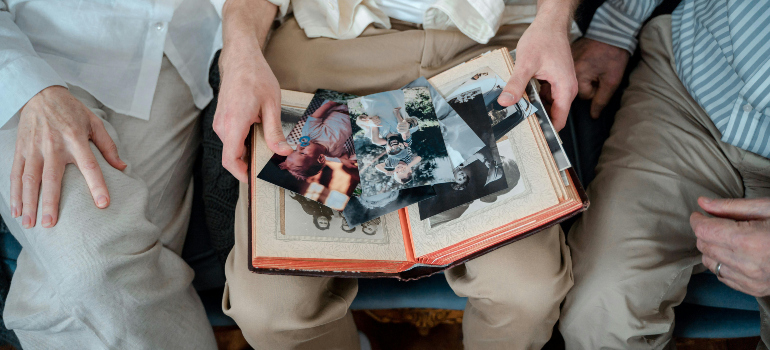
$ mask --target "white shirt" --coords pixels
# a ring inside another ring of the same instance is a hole
[[[458,30],[470,38],[482,44],[488,43],[502,25],[525,23],[531,23],[535,17],[537,9],[537,0],[415,0],[410,9],[411,0],[345,0],[267,0],[280,7],[280,18],[292,11],[299,25],[309,38],[324,37],[339,39],[348,39],[358,37],[368,25],[372,25],[383,28],[390,28],[389,15],[408,16],[410,22],[422,23],[424,29],[449,30]],[[582,35],[573,20],[571,35],[573,40]],[[426,10],[420,10],[427,5]],[[419,22],[413,18],[420,18]]]
[[[148,120],[163,56],[167,56],[191,90],[196,106],[204,108],[213,96],[208,80],[209,67],[214,53],[221,47],[221,6],[224,0],[130,0],[110,1],[88,0],[0,0],[0,127],[6,124],[30,98],[46,87],[70,84],[83,88],[105,105],[117,112]]]

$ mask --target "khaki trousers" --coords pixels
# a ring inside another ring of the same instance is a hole
[[[102,171],[111,196],[110,206],[105,210],[96,207],[81,172],[73,164],[67,165],[63,178],[59,220],[55,227],[46,229],[40,226],[42,210],[38,209],[37,226],[28,230],[21,227],[21,218],[12,219],[9,210],[10,171],[14,156],[17,129],[0,130],[0,213],[13,234],[23,247],[11,285],[3,317],[7,326],[15,331],[25,349],[217,349],[213,333],[200,300],[191,285],[194,273],[179,256],[187,230],[192,199],[192,167],[200,140],[198,129],[199,110],[195,106],[189,89],[170,62],[164,57],[149,122],[117,113],[104,106],[82,89],[70,85],[70,92],[101,118],[128,167],[123,173],[110,166],[95,146],[90,145]]]
[[[266,56],[283,88],[311,92],[321,87],[357,94],[365,94],[396,89],[423,75],[429,77],[488,50],[503,46],[514,48],[526,26],[508,26],[501,29],[489,45],[479,45],[458,32],[423,30],[397,22],[392,30],[369,28],[359,38],[348,40],[308,39],[293,19],[289,19],[273,35],[266,50]],[[468,297],[463,324],[464,342],[467,349],[539,349],[550,338],[553,326],[558,318],[560,304],[572,283],[570,257],[560,228],[555,227],[490,253],[446,272],[447,281],[459,296]],[[257,349],[359,349],[358,338],[349,308],[357,292],[357,279],[259,275],[252,273],[247,269],[247,186],[242,185],[240,199],[236,208],[235,245],[226,262],[227,283],[223,300],[223,310],[238,323],[250,344]]]
[[[770,160],[722,142],[720,134],[706,113],[687,92],[676,73],[672,50],[671,16],[654,18],[643,30],[640,38],[641,62],[632,74],[609,138],[603,148],[595,179],[588,189],[591,207],[567,235],[573,258],[575,283],[565,302],[560,324],[568,349],[652,349],[673,348],[674,307],[682,302],[691,273],[704,270],[688,218],[693,211],[701,211],[696,202],[698,196],[726,198],[770,197]],[[763,312],[763,341],[768,344],[767,313]],[[766,312],[766,298],[759,303]]]

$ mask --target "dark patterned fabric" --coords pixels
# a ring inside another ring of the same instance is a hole
[[[214,91],[214,97],[210,104],[203,110],[201,118],[201,130],[203,135],[201,172],[203,179],[202,184],[204,209],[206,225],[210,233],[211,244],[216,253],[218,258],[223,265],[234,244],[234,218],[235,208],[238,197],[238,191],[239,181],[222,167],[222,143],[214,131],[212,127],[217,104],[220,81],[218,65],[219,51],[213,61],[210,72],[209,81]]]
[[[0,268],[0,342],[0,346],[7,345],[11,345],[20,350],[22,349],[18,339],[13,331],[7,329],[2,319],[2,312],[4,309],[6,299],[9,291],[11,278],[13,273],[11,272],[9,267],[3,259]],[[0,247],[4,246],[3,241],[6,237],[10,237],[10,233],[7,227],[0,217]]]

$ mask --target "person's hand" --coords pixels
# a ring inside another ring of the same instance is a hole
[[[409,130],[409,124],[406,120],[402,119],[397,124],[397,133],[402,134],[404,134],[408,132]]]
[[[281,103],[280,88],[276,78],[263,56],[260,43],[264,43],[270,25],[276,13],[276,6],[266,1],[245,1],[231,0],[226,2],[223,11],[223,38],[224,42],[219,61],[221,81],[218,103],[212,127],[223,143],[222,165],[235,177],[242,182],[248,182],[248,166],[245,160],[246,149],[245,142],[253,123],[262,123],[267,146],[274,152],[281,155],[288,155],[292,151],[283,134],[280,121]]]
[[[90,147],[90,140],[95,144],[109,164],[120,170],[125,170],[126,164],[119,158],[117,147],[105,129],[103,122],[65,88],[60,86],[51,86],[34,95],[21,110],[18,128],[14,159],[11,172],[10,205],[12,217],[22,216],[22,227],[29,228],[36,226],[38,202],[42,203],[42,226],[46,228],[53,227],[58,221],[60,195],[63,175],[67,164],[73,163],[79,168],[85,179],[97,207],[106,208],[110,202],[110,196],[102,172],[95,156]]]
[[[504,107],[510,106],[519,101],[522,97],[531,78],[547,81],[550,86],[550,96],[553,100],[550,110],[550,114],[553,124],[557,131],[565,126],[571,104],[577,93],[578,87],[569,43],[567,22],[562,24],[554,23],[547,17],[542,17],[539,13],[535,20],[524,33],[518,43],[516,50],[516,60],[513,72],[498,100],[499,104]],[[568,15],[562,17],[566,20],[570,20]]]
[[[581,99],[592,100],[590,114],[595,119],[599,117],[601,112],[609,102],[621,82],[630,56],[629,52],[621,48],[587,38],[581,38],[573,44],[572,50],[575,61],[575,67],[578,83],[578,95]]]
[[[697,238],[697,247],[703,254],[702,263],[715,274],[717,264],[722,263],[718,277],[722,282],[734,289],[757,297],[770,296],[770,198],[750,199],[709,199],[702,197],[697,202],[705,211],[715,217],[711,218],[697,212],[691,215],[690,222]]]

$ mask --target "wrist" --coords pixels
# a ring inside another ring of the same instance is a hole
[[[539,0],[537,7],[537,14],[532,24],[538,26],[544,26],[553,31],[567,35],[570,31],[572,24],[572,19],[574,11],[574,1],[570,0]]]

